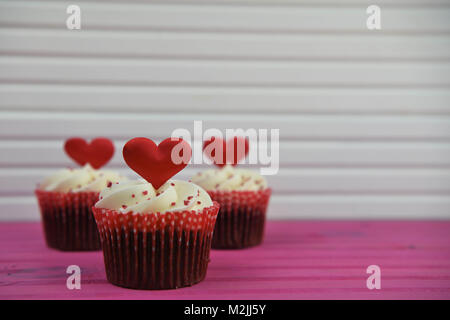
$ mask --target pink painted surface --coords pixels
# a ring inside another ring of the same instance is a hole
[[[106,280],[101,252],[79,253],[65,253],[46,248],[39,223],[0,223],[0,299],[450,299],[450,222],[292,222],[270,222],[267,227],[266,240],[261,247],[236,251],[212,251],[207,278],[201,283],[189,288],[163,291],[139,291],[115,287]],[[66,267],[73,264],[79,265],[82,270],[82,290],[67,290],[66,285]],[[373,264],[379,265],[381,269],[381,290],[368,290],[366,286],[366,267]]]

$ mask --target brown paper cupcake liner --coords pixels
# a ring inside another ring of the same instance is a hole
[[[40,190],[36,190],[35,193],[38,199],[46,242],[49,247],[65,251],[83,251],[100,250],[101,246],[98,232],[91,208],[98,200],[99,192],[86,192],[70,193],[52,192]]]
[[[266,217],[266,212],[272,190],[268,188],[260,191],[207,191],[212,199],[220,204],[220,208],[216,222],[212,244],[212,249],[236,249],[245,248],[258,245],[263,242]]]
[[[104,257],[105,268],[108,281],[115,285],[137,289],[171,289],[190,286],[203,280],[206,275],[214,226],[219,208],[219,204],[215,202],[212,207],[204,208],[201,212],[189,211],[181,211],[162,213],[137,214],[129,213],[121,213],[117,211],[93,207],[94,214],[100,234]]]

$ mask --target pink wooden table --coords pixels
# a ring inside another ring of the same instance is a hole
[[[260,247],[237,251],[212,251],[207,278],[201,283],[189,288],[163,291],[138,291],[115,287],[106,281],[101,252],[79,253],[64,253],[46,248],[39,223],[0,223],[0,299],[450,299],[450,222],[270,222],[267,227],[265,243]],[[80,266],[82,271],[82,290],[67,290],[66,285],[66,267],[74,264]],[[381,269],[381,290],[368,290],[366,286],[366,268],[370,265],[378,265]]]

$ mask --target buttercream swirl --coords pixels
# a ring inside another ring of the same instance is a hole
[[[195,175],[192,179],[192,181],[207,190],[231,191],[235,190],[248,191],[252,191],[263,190],[267,188],[267,183],[266,179],[256,172],[244,169],[237,169],[230,165],[227,165],[219,169],[209,169]]]
[[[189,182],[177,180],[169,180],[156,191],[151,184],[144,180],[137,180],[135,181],[121,182],[103,190],[100,194],[100,200],[96,203],[95,207],[119,211],[123,213],[133,212],[134,213],[146,213],[179,211],[188,210],[193,211],[202,210],[203,208],[212,206],[212,201],[208,194],[201,187]]]
[[[95,170],[88,164],[83,167],[75,169],[64,169],[59,171],[47,178],[41,183],[40,183],[38,188],[41,190],[59,192],[99,192],[108,186],[114,183],[127,180],[127,178],[115,172],[106,170]]]

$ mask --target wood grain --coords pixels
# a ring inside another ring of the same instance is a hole
[[[101,252],[81,253],[63,253],[45,248],[40,223],[0,223],[0,299],[238,299],[450,299],[450,222],[270,222],[267,227],[266,240],[262,246],[250,249],[231,251],[212,251],[208,274],[204,281],[192,287],[166,291],[148,291],[128,290],[111,285],[106,280]],[[82,290],[67,290],[66,285],[66,267],[73,264],[80,265],[82,272]],[[374,264],[381,268],[381,290],[368,290],[366,286],[366,267]]]

